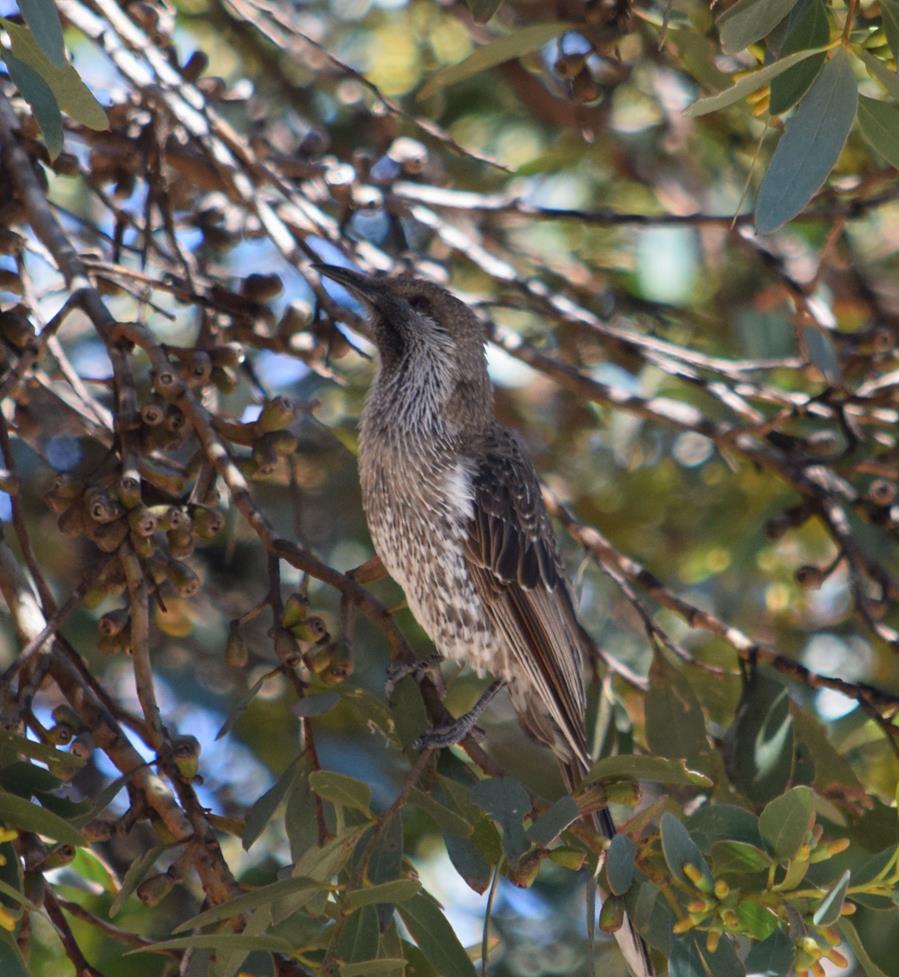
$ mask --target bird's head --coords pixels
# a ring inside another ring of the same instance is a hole
[[[485,336],[483,325],[471,309],[449,291],[432,282],[415,278],[373,276],[339,266],[315,264],[319,273],[341,284],[361,300],[369,310],[373,338],[380,354],[382,373],[386,377],[412,369],[438,370],[447,377],[446,396],[457,403],[468,397],[480,402],[492,401],[487,375],[484,350]]]

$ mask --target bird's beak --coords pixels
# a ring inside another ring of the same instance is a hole
[[[384,286],[382,280],[355,270],[341,266],[315,262],[311,265],[322,275],[344,286],[369,305],[373,305],[378,298],[384,294]]]

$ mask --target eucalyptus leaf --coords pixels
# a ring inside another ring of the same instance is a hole
[[[816,926],[825,927],[831,926],[839,920],[849,886],[851,874],[848,868],[821,900],[813,915],[813,921]]]
[[[396,906],[401,918],[423,953],[443,977],[477,977],[477,972],[470,958],[435,900],[426,893],[422,893]]]
[[[840,932],[852,951],[867,977],[887,977],[886,973],[874,962],[859,935],[853,923],[844,917],[837,924]]]
[[[200,928],[236,916],[246,914],[259,907],[269,905],[288,896],[317,893],[323,888],[321,882],[301,877],[296,877],[277,881],[241,894],[223,903],[218,904],[178,924],[171,932],[177,933]]]
[[[842,48],[825,64],[786,125],[759,190],[755,214],[756,229],[761,234],[771,233],[802,211],[827,178],[841,153],[856,115],[858,99],[857,85],[848,55]]]
[[[60,69],[65,68],[67,64],[62,27],[57,9],[53,0],[17,0],[19,8],[39,47],[51,62]]]
[[[790,15],[790,25],[783,47],[779,53],[781,57],[800,51],[817,48],[827,44],[830,36],[829,22],[823,0],[799,0]],[[771,82],[771,93],[769,110],[772,115],[780,114],[796,103],[809,88],[824,62],[826,55],[820,54],[806,60],[780,75]]]
[[[585,784],[603,780],[613,780],[628,779],[651,782],[711,787],[713,782],[706,774],[689,768],[685,760],[677,758],[631,754],[604,757],[597,761],[583,779]]]
[[[55,159],[62,152],[64,141],[64,131],[61,113],[55,96],[45,81],[35,69],[9,52],[0,48],[11,79],[30,106],[39,125],[51,159]]]
[[[309,784],[313,791],[323,798],[338,806],[358,810],[370,817],[371,789],[369,785],[353,777],[331,771],[317,770],[309,774]]]
[[[612,840],[606,855],[606,872],[609,888],[614,895],[623,895],[627,893],[634,879],[636,870],[635,859],[636,850],[634,844],[627,835],[619,833]]]
[[[793,941],[779,926],[763,941],[752,945],[745,959],[746,977],[787,977],[792,973],[795,956],[795,947]]]
[[[206,949],[216,951],[247,950],[247,951],[260,950],[289,954],[294,950],[292,944],[284,938],[270,934],[258,935],[215,932],[211,933],[187,936],[157,942],[143,947],[126,951],[124,955],[129,955],[148,952],[164,952],[170,950],[195,949]]]
[[[581,814],[577,804],[572,797],[566,795],[560,798],[542,815],[536,820],[527,831],[527,836],[533,843],[545,848],[571,824],[580,818]]]
[[[723,50],[728,53],[737,53],[769,34],[790,12],[798,0],[737,0],[717,20]]]
[[[20,796],[0,790],[0,822],[4,822],[7,826],[36,833],[66,844],[80,846],[85,844],[83,837],[73,826],[56,814]]]
[[[866,141],[892,166],[899,169],[899,108],[890,103],[862,96],[859,100],[858,113],[859,128]]]
[[[695,888],[695,883],[684,872],[684,866],[690,864],[700,871],[710,890],[714,883],[707,861],[681,821],[669,812],[664,812],[660,822],[660,829],[663,854],[671,872],[686,885]]]
[[[421,883],[412,879],[398,879],[391,881],[348,892],[344,899],[344,904],[348,912],[353,912],[363,906],[378,904],[395,904],[403,902],[413,897],[421,891]]]
[[[805,786],[798,786],[770,802],[765,808],[759,818],[759,830],[772,852],[779,860],[784,861],[792,858],[806,839],[813,826],[815,820],[813,791]]]

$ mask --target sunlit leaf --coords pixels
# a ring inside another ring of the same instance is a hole
[[[56,814],[24,798],[4,791],[0,791],[0,821],[11,827],[40,834],[58,841],[76,846],[84,845],[84,840],[79,831]]]
[[[539,48],[571,27],[568,23],[550,22],[525,26],[492,41],[479,48],[460,63],[443,68],[434,73],[417,94],[417,100],[423,100],[438,91],[467,79],[507,61],[518,58]]]
[[[260,906],[268,905],[287,896],[294,896],[314,893],[321,890],[323,883],[306,878],[297,877],[281,880],[265,885],[244,893],[200,913],[177,925],[171,932],[176,933],[199,928],[239,915],[243,915]]]
[[[779,75],[808,58],[827,50],[827,47],[797,52],[786,56],[741,78],[736,84],[718,94],[699,99],[686,108],[686,115],[693,117],[699,117],[729,106],[737,102],[766,85]]]
[[[635,754],[625,754],[605,757],[596,762],[584,779],[584,783],[590,783],[602,780],[628,779],[669,784],[686,784],[703,787],[712,787],[712,782],[706,774],[690,769],[683,759]]]
[[[380,903],[395,904],[406,901],[421,891],[421,883],[412,879],[398,879],[361,889],[355,889],[347,893],[344,900],[347,911],[351,912],[361,907]]]
[[[745,842],[730,840],[723,840],[715,843],[712,847],[710,854],[713,870],[716,877],[724,876],[749,874],[765,870],[771,865],[771,858],[759,848]]]
[[[0,49],[10,76],[18,89],[30,106],[41,129],[51,159],[57,158],[63,148],[64,138],[62,118],[55,95],[38,72],[29,65],[4,49]]]
[[[369,785],[352,777],[331,771],[317,770],[309,774],[309,784],[313,791],[323,798],[328,800],[333,804],[360,811],[370,815],[371,789]]]
[[[756,229],[761,234],[771,233],[799,213],[823,184],[841,153],[856,114],[858,95],[854,74],[847,53],[841,49],[824,66],[786,125],[759,190],[755,213]]]

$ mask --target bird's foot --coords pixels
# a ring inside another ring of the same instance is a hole
[[[411,662],[396,662],[388,666],[385,684],[385,695],[389,701],[392,697],[395,687],[401,680],[409,676],[413,676],[417,682],[427,674],[439,668],[443,657],[435,653],[429,657]]]
[[[470,710],[462,716],[451,722],[433,728],[419,737],[413,744],[414,749],[436,749],[460,743],[473,733],[477,729],[476,723],[480,715],[500,690],[503,686],[503,681],[496,680],[489,686]]]

